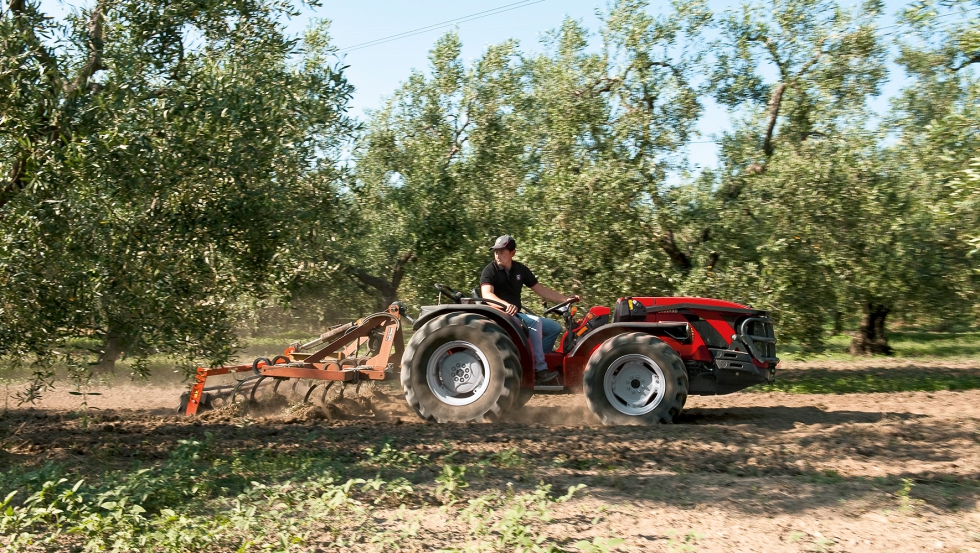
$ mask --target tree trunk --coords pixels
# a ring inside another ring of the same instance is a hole
[[[890,309],[883,304],[867,303],[858,334],[852,340],[849,350],[852,355],[892,355],[892,349],[888,344],[887,337],[885,333],[885,321]]]
[[[103,371],[113,372],[115,367],[115,362],[119,360],[124,352],[121,336],[113,330],[109,330],[104,337],[102,346],[99,352],[98,363],[98,368]]]
[[[836,309],[834,317],[834,324],[832,334],[834,336],[840,335],[843,332],[844,314],[842,311]]]
[[[356,267],[348,267],[347,272],[363,285],[371,286],[381,294],[380,302],[376,305],[377,311],[385,311],[390,304],[398,299],[398,290],[400,283],[404,276],[405,266],[418,258],[411,250],[402,254],[396,262],[392,274],[391,281],[385,279],[385,278],[372,275]]]

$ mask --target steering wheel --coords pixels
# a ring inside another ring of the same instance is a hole
[[[543,311],[543,315],[547,315],[553,313],[555,313],[572,304],[577,303],[581,299],[573,298],[565,301],[561,303],[555,305]]]
[[[441,293],[452,299],[456,303],[461,303],[462,294],[443,284],[437,283],[433,286]]]

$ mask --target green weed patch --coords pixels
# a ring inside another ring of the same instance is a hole
[[[980,360],[980,332],[944,332],[902,331],[888,333],[889,344],[893,349],[893,358],[906,359],[921,359],[928,358],[947,359]],[[862,358],[849,355],[848,349],[852,336],[844,334],[827,337],[824,343],[825,349],[819,353],[804,353],[799,344],[781,341],[777,345],[778,357],[787,360],[817,360],[850,361]]]
[[[777,374],[777,380],[772,384],[757,387],[752,390],[763,392],[774,391],[802,394],[831,394],[900,392],[958,390],[980,389],[980,371],[967,370],[959,371],[936,371],[924,368],[917,372],[905,369],[897,370],[882,370],[871,372],[845,370],[845,371],[796,370],[786,374]]]
[[[165,460],[153,466],[114,471],[98,476],[81,476],[51,464],[31,472],[14,469],[0,474],[0,544],[12,551],[35,550],[132,551],[176,552],[193,551],[304,551],[334,547],[386,549],[415,540],[422,546],[434,538],[423,529],[419,514],[411,514],[405,507],[438,509],[451,520],[459,535],[436,537],[448,547],[454,542],[471,544],[451,551],[523,551],[552,552],[581,550],[575,543],[567,550],[543,535],[542,528],[551,518],[551,506],[569,500],[581,485],[556,498],[544,483],[529,493],[515,493],[512,488],[464,498],[463,491],[468,487],[466,466],[445,463],[434,482],[413,483],[404,478],[359,477],[366,470],[382,467],[407,468],[427,463],[428,458],[384,444],[379,448],[367,448],[363,461],[327,450],[279,451],[264,450],[216,454],[210,434],[205,441],[182,440]]]

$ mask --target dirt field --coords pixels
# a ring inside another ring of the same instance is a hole
[[[568,502],[552,506],[553,519],[540,530],[552,541],[565,544],[598,536],[623,538],[619,551],[727,551],[980,552],[980,390],[873,394],[828,394],[742,393],[719,397],[691,397],[677,424],[654,427],[602,427],[579,396],[537,396],[509,421],[490,425],[438,425],[421,423],[393,389],[371,396],[370,410],[349,406],[325,416],[303,408],[265,416],[242,417],[228,409],[191,419],[172,414],[183,387],[127,384],[94,391],[104,394],[85,397],[87,410],[78,409],[84,397],[50,392],[37,409],[10,408],[0,420],[0,466],[39,466],[47,461],[65,464],[83,473],[163,458],[178,440],[214,434],[215,447],[227,452],[258,448],[294,451],[317,448],[347,451],[356,459],[367,447],[387,441],[396,449],[426,455],[429,462],[407,476],[416,483],[432,482],[450,451],[454,463],[476,467],[480,461],[512,451],[515,463],[494,466],[471,478],[463,499],[494,489],[532,490],[541,480],[560,492],[575,484],[587,485]],[[392,550],[429,550],[462,545],[467,536],[447,521],[445,507],[421,504],[411,506],[422,528]],[[823,371],[887,370],[888,365],[837,364],[820,366]],[[977,365],[941,363],[932,369],[975,372]],[[381,508],[372,515],[381,520],[396,515]],[[330,536],[313,539],[327,551]],[[798,364],[788,371],[817,368]]]

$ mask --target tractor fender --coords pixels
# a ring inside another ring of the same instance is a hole
[[[435,306],[422,306],[419,317],[415,321],[412,328],[417,331],[434,318],[451,313],[463,312],[479,314],[493,321],[504,329],[515,345],[518,351],[526,380],[529,376],[533,384],[533,372],[534,366],[532,358],[530,345],[527,337],[517,323],[515,318],[495,308],[486,305],[474,304],[444,304]]]
[[[614,323],[603,325],[580,337],[567,357],[574,358],[579,355],[589,356],[595,348],[610,338],[620,334],[636,332],[661,337],[669,337],[683,343],[689,342],[692,338],[690,324],[682,322],[645,323],[637,322],[627,322],[625,323]]]

